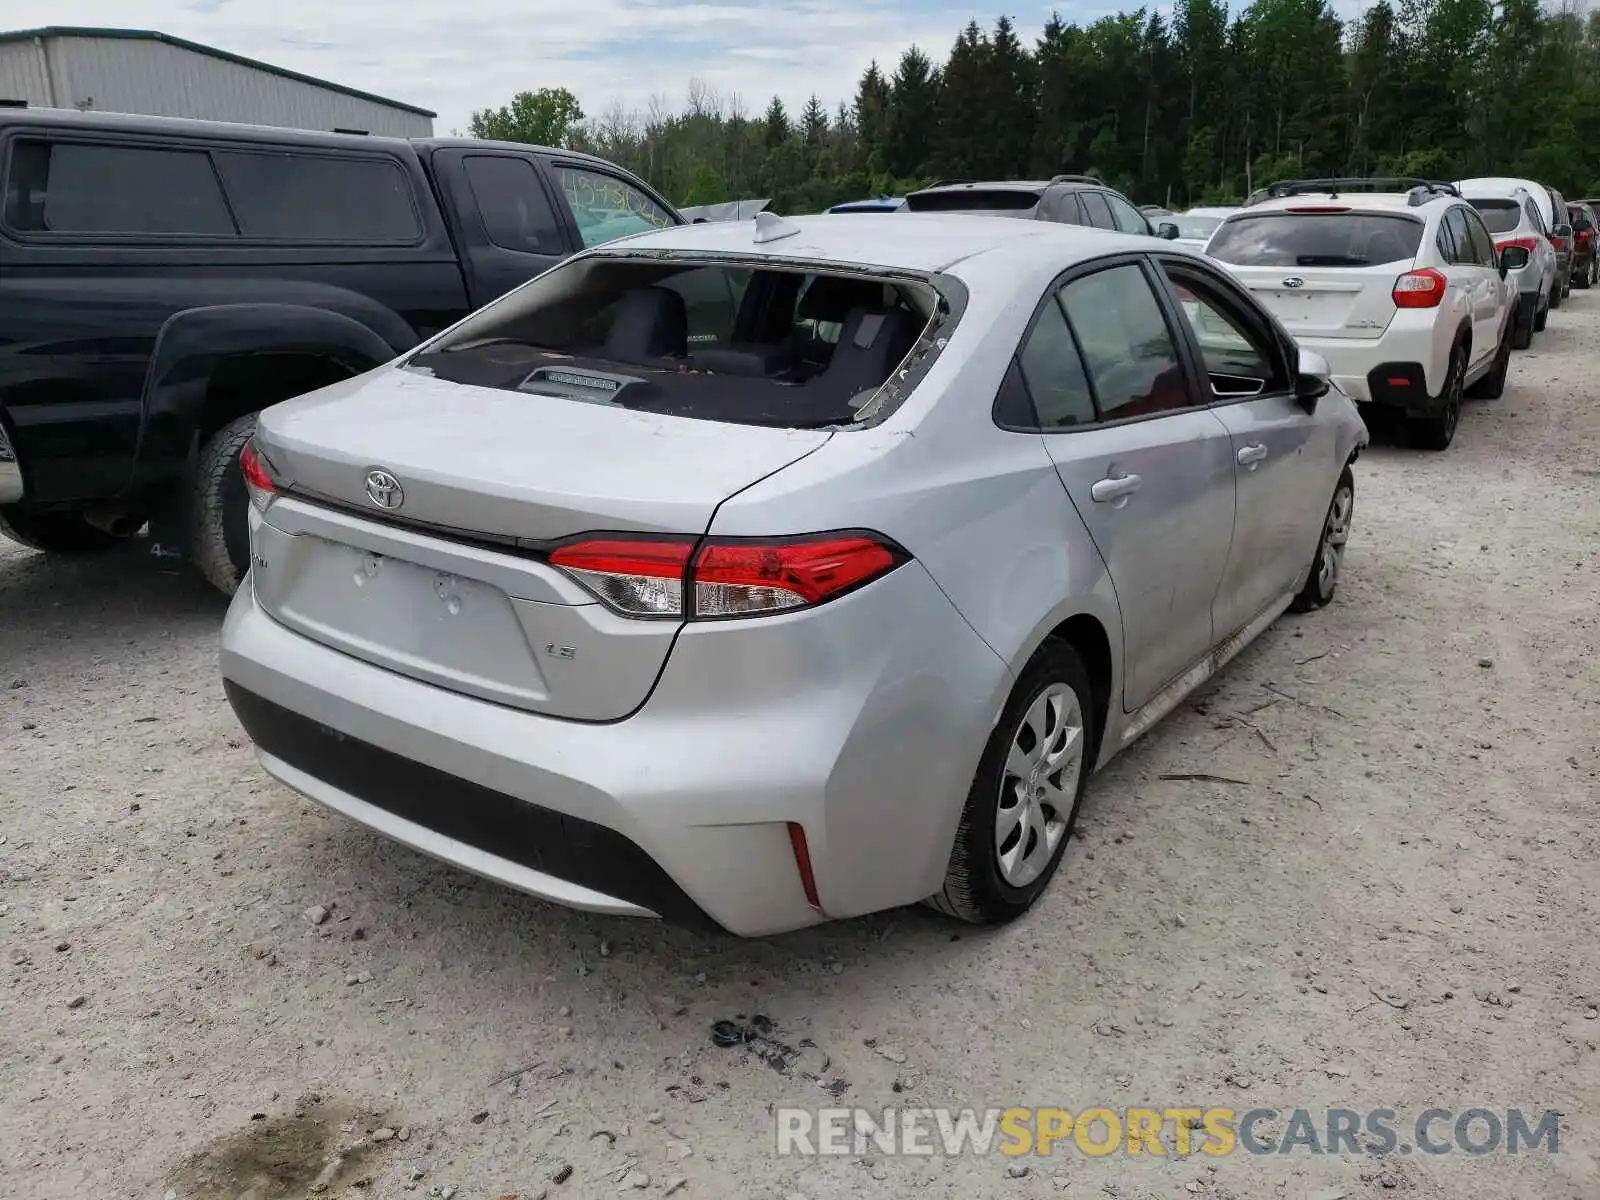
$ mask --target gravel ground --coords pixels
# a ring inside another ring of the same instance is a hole
[[[1358,464],[1357,520],[1339,600],[1323,614],[1286,619],[1091,785],[1082,837],[1037,911],[1004,931],[971,931],[913,909],[769,940],[740,942],[554,909],[395,847],[265,780],[224,702],[214,659],[223,602],[139,552],[78,564],[0,548],[0,1196],[273,1198],[308,1194],[333,1149],[354,1147],[322,1179],[326,1196],[574,1197],[676,1194],[686,1197],[1209,1197],[1213,1198],[1600,1197],[1600,957],[1595,950],[1600,687],[1600,295],[1576,292],[1532,352],[1517,355],[1504,399],[1469,403],[1455,446],[1442,456],[1377,445]],[[1394,1108],[1402,1131],[1425,1108],[1557,1109],[1564,1115],[1558,1155],[1248,1156],[1088,1156],[1070,1148],[1049,1159],[961,1158],[776,1158],[770,1107],[845,1104]],[[760,1012],[843,1099],[708,1037],[713,1020]],[[1242,781],[1169,780],[1184,772]]]

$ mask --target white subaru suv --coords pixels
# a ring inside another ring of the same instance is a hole
[[[1444,450],[1454,438],[1464,394],[1495,398],[1503,391],[1511,349],[1517,291],[1479,213],[1449,184],[1419,180],[1323,179],[1277,183],[1221,224],[1207,243],[1206,254],[1226,265],[1284,325],[1302,346],[1326,358],[1338,386],[1360,404],[1382,406],[1403,414],[1414,443],[1427,449]]]

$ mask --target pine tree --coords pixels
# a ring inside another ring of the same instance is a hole
[[[801,135],[805,143],[812,148],[820,148],[828,129],[828,116],[816,94],[812,94],[802,114],[800,129]]]
[[[763,123],[763,142],[768,152],[774,151],[789,139],[792,132],[786,110],[780,99],[775,95],[767,108]]]
[[[891,83],[891,101],[886,142],[886,166],[897,178],[910,179],[926,176],[932,172],[940,117],[940,78],[931,61],[918,47],[912,46],[903,53]]]

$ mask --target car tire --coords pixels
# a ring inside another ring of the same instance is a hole
[[[0,534],[10,540],[39,551],[69,556],[83,556],[100,553],[112,548],[126,539],[89,523],[82,512],[73,511],[31,510],[16,506],[0,507]]]
[[[1533,324],[1533,332],[1542,332],[1546,329],[1549,313],[1554,306],[1553,302],[1547,300],[1546,304],[1536,311]]]
[[[1467,396],[1482,399],[1499,399],[1503,394],[1506,384],[1513,345],[1513,322],[1509,322],[1501,337],[1493,364],[1489,372],[1480,378],[1465,391]]]
[[[208,582],[226,595],[233,595],[248,570],[250,560],[248,526],[249,498],[239,461],[240,452],[256,428],[256,414],[239,417],[215,432],[201,448],[189,504],[189,543],[191,559]]]
[[[1552,285],[1547,311],[1552,312],[1560,308],[1565,296],[1564,282],[1559,279]]]
[[[1439,411],[1427,417],[1412,418],[1409,424],[1413,444],[1419,448],[1434,451],[1444,451],[1452,443],[1458,425],[1463,397],[1467,354],[1465,344],[1458,341],[1452,351],[1447,367],[1447,374],[1439,398]]]
[[[1526,350],[1531,346],[1534,332],[1534,314],[1537,304],[1537,297],[1534,306],[1528,309],[1525,318],[1523,305],[1519,302],[1512,318],[1512,336],[1511,343],[1514,350]]]
[[[1087,672],[1077,651],[1063,640],[1048,639],[1022,672],[983,751],[960,819],[942,890],[927,902],[942,913],[975,924],[998,924],[1020,917],[1042,895],[1057,869],[1072,835],[1092,765],[1099,718]]]
[[[1582,271],[1576,274],[1573,281],[1575,287],[1586,291],[1593,283],[1595,262],[1592,258]]]
[[[1291,612],[1304,613],[1325,607],[1333,598],[1337,588],[1345,546],[1347,542],[1353,515],[1354,485],[1353,473],[1347,464],[1339,477],[1318,538],[1316,554],[1306,583],[1290,604]]]

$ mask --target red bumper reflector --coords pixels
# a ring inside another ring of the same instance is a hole
[[[1385,382],[1392,387],[1408,387],[1412,383],[1409,379],[1402,377],[1388,377]]]
[[[792,849],[807,901],[810,906],[820,912],[821,907],[804,828],[799,823],[789,822],[787,827]]]

